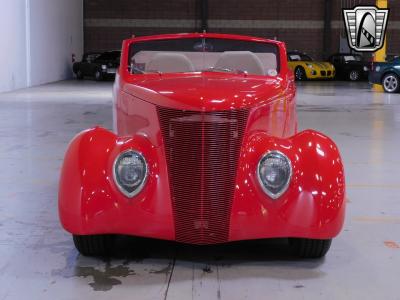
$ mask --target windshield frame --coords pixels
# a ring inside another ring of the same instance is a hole
[[[278,77],[289,72],[286,59],[286,49],[284,43],[279,41],[248,36],[227,34],[207,33],[187,33],[183,34],[168,34],[152,36],[139,37],[135,37],[123,41],[123,48],[119,73],[124,80],[136,80],[143,76],[143,74],[130,74],[128,62],[129,61],[131,45],[138,42],[157,40],[175,39],[196,38],[212,38],[221,39],[240,40],[252,42],[267,43],[275,45],[277,48],[277,65],[279,68],[278,74],[273,77]],[[258,75],[248,74],[248,76],[265,77],[269,77],[269,75]],[[181,74],[179,73],[163,73],[166,74]],[[153,75],[158,73],[152,73],[144,75]]]

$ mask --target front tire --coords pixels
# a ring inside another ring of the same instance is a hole
[[[356,70],[351,70],[348,75],[349,80],[352,81],[358,81],[360,78],[360,72]]]
[[[296,67],[295,70],[295,79],[299,81],[302,81],[307,79],[306,73],[304,69],[305,68],[300,67]]]
[[[329,249],[331,245],[332,239],[323,240],[315,239],[293,238],[289,239],[290,246],[294,254],[302,258],[321,258],[325,256]]]
[[[108,256],[111,254],[114,238],[112,235],[73,235],[73,240],[76,248],[82,255],[87,256]]]
[[[392,73],[389,73],[385,75],[382,80],[382,85],[386,93],[395,93],[399,92],[400,88],[400,83],[399,78],[396,74]]]
[[[103,79],[103,73],[102,75],[101,71],[97,70],[95,73],[95,80],[98,81],[102,81]]]

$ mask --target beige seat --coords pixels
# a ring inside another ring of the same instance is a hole
[[[187,72],[194,72],[194,66],[190,61],[184,54],[178,53],[171,53],[165,52],[167,53],[157,53],[149,62],[145,67],[145,71],[158,71],[164,73]]]
[[[224,69],[239,70],[248,72],[250,74],[261,75],[265,75],[263,64],[259,58],[253,53],[249,51],[225,51],[218,60],[214,68]]]

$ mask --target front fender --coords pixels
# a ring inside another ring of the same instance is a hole
[[[230,240],[254,239],[272,237],[333,238],[339,233],[343,225],[345,209],[345,186],[344,171],[341,158],[336,145],[329,137],[312,130],[305,130],[288,139],[275,138],[261,132],[254,134],[248,138],[242,151],[237,179],[237,185],[231,215]],[[293,175],[288,189],[279,199],[273,200],[264,193],[257,179],[257,166],[259,161],[264,154],[272,150],[278,150],[285,154],[291,161],[293,170]]]
[[[175,235],[172,216],[172,212],[167,174],[164,162],[160,161],[164,156],[162,148],[156,147],[143,135],[137,135],[133,137],[118,137],[110,131],[97,127],[78,134],[71,142],[66,153],[61,173],[59,189],[59,213],[61,222],[64,228],[71,233],[80,235],[91,234],[104,234],[108,233],[131,234],[142,236],[151,236],[162,239],[173,239]],[[144,156],[148,164],[149,174],[145,187],[139,194],[132,198],[125,197],[118,189],[113,180],[112,171],[114,161],[120,153],[130,149],[139,150]]]

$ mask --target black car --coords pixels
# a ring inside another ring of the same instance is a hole
[[[93,52],[84,54],[81,62],[77,62],[73,64],[73,71],[78,79],[82,79],[86,76],[93,77],[98,81],[102,80],[108,77],[116,74],[116,71],[119,66],[120,60],[121,51],[106,51],[108,52],[99,53]]]
[[[335,66],[336,72],[336,78],[347,80],[355,81],[360,80],[365,80],[368,78],[368,74],[370,67],[370,63],[364,60],[362,56],[358,54],[344,53],[337,53],[339,54],[334,54],[329,57],[328,60],[330,62]]]
[[[395,93],[400,91],[400,58],[397,57],[388,62],[374,62],[371,70],[369,74],[369,81],[374,84],[381,84],[386,92],[391,93]]]

